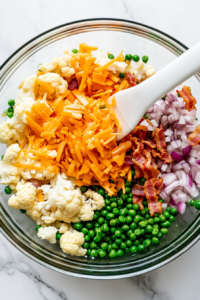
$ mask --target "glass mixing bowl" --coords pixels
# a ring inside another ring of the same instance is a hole
[[[1,72],[0,93],[0,115],[7,107],[7,103],[8,99],[17,97],[18,91],[18,86],[21,80],[30,75],[35,73],[38,68],[39,63],[51,60],[53,56],[61,56],[64,49],[69,49],[78,48],[79,43],[84,42],[90,45],[98,46],[99,50],[103,49],[106,52],[110,52],[116,55],[123,49],[125,55],[127,53],[138,54],[141,58],[144,54],[149,56],[149,63],[153,65],[158,70],[173,60],[187,49],[184,45],[167,35],[155,29],[136,23],[130,21],[109,19],[96,19],[75,22],[60,26],[50,30],[38,36],[27,43],[20,48],[3,64]],[[14,245],[25,254],[34,260],[51,269],[67,274],[79,277],[98,279],[109,279],[122,278],[141,274],[152,270],[164,265],[177,257],[191,247],[199,238],[199,227],[200,213],[193,207],[187,207],[187,212],[183,215],[178,215],[169,232],[161,241],[159,245],[153,246],[145,252],[141,254],[130,254],[114,259],[104,258],[104,259],[85,257],[72,257],[63,253],[58,244],[53,245],[45,241],[41,241],[37,236],[34,222],[19,212],[7,206],[8,196],[3,192],[4,186],[0,186],[0,194],[1,204],[0,208],[1,216],[1,230],[4,236]],[[200,97],[200,74],[196,74],[187,81],[196,97]],[[0,145],[0,152],[1,156],[5,151],[5,145]],[[198,108],[197,115],[200,119],[200,100],[197,105]],[[5,118],[0,118],[1,123]]]

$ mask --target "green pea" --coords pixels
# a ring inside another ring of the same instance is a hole
[[[138,227],[145,228],[147,224],[145,221],[141,221],[137,224],[140,226]]]
[[[132,204],[133,202],[132,198],[128,198],[127,201],[128,204]]]
[[[6,194],[11,194],[12,192],[12,190],[8,187],[10,186],[6,186],[4,190]]]
[[[89,230],[88,233],[89,237],[93,238],[95,235],[95,234],[94,230]]]
[[[86,242],[90,241],[92,239],[88,236],[90,235],[85,235],[85,237],[84,237]]]
[[[162,223],[159,225],[163,228],[169,228],[171,225],[172,224],[168,221],[166,221]]]
[[[40,225],[36,225],[35,230],[38,231],[38,229],[42,226]]]
[[[156,237],[152,237],[152,243],[154,244],[158,244],[159,243],[159,239]]]
[[[107,193],[104,195],[105,199],[110,199],[110,197]]]
[[[117,231],[116,227],[111,227],[110,231],[112,232],[110,233],[115,233],[116,229]]]
[[[159,215],[160,214],[156,213],[155,212],[154,217],[159,217]]]
[[[108,236],[104,238],[105,243],[106,242],[110,242],[111,240],[111,238],[112,237]]]
[[[87,253],[90,257],[91,255],[91,249],[89,249],[91,248],[87,249]]]
[[[95,213],[94,212],[93,220],[96,220],[98,217],[99,216]]]
[[[131,188],[127,187],[125,187],[125,190],[126,194],[127,194],[131,192]]]
[[[157,235],[157,238],[160,239],[161,239],[163,235],[160,231]]]
[[[132,232],[133,234],[133,230],[131,229],[129,229],[126,233],[127,236],[129,237]]]
[[[4,156],[3,154],[1,157],[1,160],[3,160]]]
[[[120,200],[117,200],[117,203],[118,207],[123,205],[123,203],[124,203],[122,199],[118,199]]]
[[[116,230],[115,232],[115,236],[119,238],[123,235],[122,234],[121,230]]]
[[[112,245],[109,245],[107,250],[108,252],[109,253],[110,253],[112,249]]]
[[[147,239],[152,238],[152,234],[151,233],[147,233],[146,235],[145,233],[145,236]]]
[[[83,191],[83,193],[87,191],[85,190],[87,190],[85,186],[82,186],[80,189],[82,193]]]
[[[122,194],[121,197],[121,199],[125,201],[126,199],[127,201],[128,195],[126,194]]]
[[[141,242],[137,239],[133,242],[134,246],[138,246],[140,243]]]
[[[121,78],[125,78],[125,73],[119,73],[119,77]]]
[[[166,228],[161,228],[160,231],[162,234],[167,234],[168,233],[168,229]]]
[[[160,222],[160,218],[158,217],[154,217],[153,222],[155,223],[159,223]]]
[[[100,250],[98,254],[99,254],[100,257],[105,257],[106,255],[106,251],[102,250]]]
[[[195,208],[198,210],[200,210],[200,200],[197,200],[195,203]]]
[[[159,216],[160,222],[165,222],[166,220],[166,219],[164,215],[161,215]]]
[[[99,194],[103,196],[105,193],[104,189],[100,188],[98,191]]]
[[[129,203],[129,205],[128,203],[126,207],[128,210],[132,209],[133,205]],[[129,198],[128,197],[128,199],[129,199]]]
[[[149,219],[150,218],[150,214],[145,214],[144,218],[145,216],[145,219]]]
[[[132,221],[133,220],[131,216],[126,216],[125,220],[126,218],[126,223],[131,223]]]
[[[171,223],[175,221],[175,217],[172,215],[170,215],[169,220],[170,224]]]
[[[26,210],[22,209],[20,209],[20,212],[24,214],[26,213]]]
[[[113,249],[117,250],[119,247],[118,243],[117,245],[115,241],[112,245],[112,249]]]
[[[153,237],[154,236],[157,236],[159,232],[159,230],[155,228],[154,228],[152,232]]]
[[[79,52],[78,49],[73,49],[72,51],[74,54]]]
[[[141,235],[141,231],[138,227],[138,229],[135,229],[134,232],[136,236],[137,236]]]
[[[146,180],[143,176],[141,179],[140,177],[140,182],[143,186]]]
[[[134,217],[136,215],[136,211],[133,209],[129,210],[128,211],[128,215],[132,217]]]
[[[88,242],[84,242],[82,246],[83,248],[88,249],[90,245]]]
[[[106,216],[107,221],[108,220],[110,220],[114,219],[115,215],[112,213],[108,213]]]
[[[96,228],[100,228],[100,224],[99,223],[95,223],[94,226]]]
[[[127,243],[122,242],[120,246],[121,249],[125,249],[127,247],[126,244]]]
[[[141,58],[137,55],[133,55],[133,60],[134,62],[138,62],[140,59]]]
[[[135,233],[131,233],[129,237],[131,240],[136,240],[137,237],[136,237]]]
[[[81,230],[83,225],[80,223],[74,223],[73,225],[74,229],[78,230],[79,232]]]
[[[132,246],[131,245],[130,250],[132,253],[136,253],[138,250],[137,246]]]
[[[98,218],[98,222],[101,226],[103,224],[105,219],[103,217],[100,217]]]
[[[106,250],[108,247],[108,243],[105,242],[101,244],[101,248],[102,250]]]
[[[140,252],[144,251],[145,247],[143,244],[139,244],[138,247],[138,251]]]
[[[125,241],[127,242],[125,242],[128,247],[131,247],[132,246],[132,242],[129,238],[128,240]]]
[[[113,54],[108,54],[108,58],[110,59],[114,59],[115,58]]]
[[[61,236],[62,236],[62,233],[58,232],[56,232],[56,239],[59,240],[60,240]]]
[[[167,210],[170,214],[171,211],[171,208],[169,206],[166,208],[166,212]]]
[[[87,227],[85,228],[91,229],[93,226],[93,224],[89,222],[87,222],[85,226]]]
[[[115,208],[114,208],[112,212],[113,212],[114,215],[119,215],[119,209]]]
[[[116,244],[121,244],[122,243],[122,239],[120,238],[116,238],[115,241]]]
[[[13,106],[15,105],[15,100],[14,99],[10,99],[9,101],[8,99],[8,105],[12,107]]]
[[[154,224],[152,227],[154,228],[152,229],[159,229],[160,228],[158,224]]]
[[[159,198],[158,201],[164,203],[165,201],[161,198]]]
[[[176,215],[178,211],[177,212],[177,208],[173,207],[175,208],[171,208],[170,212],[172,215]]]
[[[123,250],[119,249],[117,251],[117,256],[120,256],[118,257],[123,256],[124,252]]]
[[[127,197],[132,199],[133,197],[133,195],[131,191],[128,195],[129,196]]]
[[[91,257],[97,257],[98,255],[98,251],[94,249],[92,249],[91,251],[91,255],[90,253]]]
[[[124,252],[126,253],[124,254],[128,254],[130,252],[130,248],[126,247]]]
[[[109,213],[108,212],[107,210],[103,210],[101,213],[102,216],[105,217],[107,217],[105,216]],[[94,219],[94,218],[93,217],[93,219]]]
[[[153,225],[154,223],[154,222],[153,218],[150,218],[147,220],[148,224]]]
[[[148,115],[146,113],[144,116],[145,119],[148,119]]]
[[[133,204],[133,208],[136,212],[137,211],[140,209],[138,204]]]
[[[112,258],[116,258],[117,257],[117,253],[116,250],[112,249],[109,254],[109,257]]]
[[[93,249],[99,248],[98,247],[96,243],[92,241],[90,244],[90,248]]]
[[[119,219],[120,223],[125,223],[126,221],[125,217],[123,216],[119,216]]]
[[[145,199],[143,202],[143,206],[146,207],[148,206],[148,203]]]
[[[150,239],[146,239],[143,241],[143,245],[146,247],[149,247],[151,243],[151,240]]]
[[[143,217],[146,213],[146,210],[144,209],[142,211],[141,209],[141,214]]]
[[[106,209],[109,213],[112,209],[110,206],[106,206]]]
[[[10,119],[11,118],[15,115],[11,112],[8,112],[7,115]]]
[[[141,217],[138,215],[137,214],[134,218],[134,222],[137,223],[139,223],[141,221]]]
[[[153,229],[154,228],[150,225],[147,225],[146,227],[146,231],[147,233],[151,233]]]
[[[126,225],[124,225],[120,228],[124,231],[128,231],[129,230],[129,226],[125,224]]]
[[[133,169],[131,170],[132,176],[133,178],[135,175],[135,170]]]
[[[126,54],[125,57],[125,62],[127,60],[131,61],[133,58],[131,54]]]
[[[142,61],[145,63],[147,63],[149,58],[147,57],[149,56],[142,56]]]
[[[126,181],[125,183],[125,187],[131,187],[131,182],[130,181]]]
[[[117,208],[117,203],[116,202],[112,202],[110,205],[110,206],[112,209]]]
[[[146,233],[145,229],[141,229],[141,235],[144,235]]]
[[[112,219],[114,220],[110,220],[110,226],[116,226],[117,224],[117,223],[116,219]]]
[[[109,199],[105,199],[105,204],[107,207],[110,203],[110,200]]]
[[[195,201],[193,200],[190,201],[190,206],[194,206],[195,205]]]
[[[164,214],[162,215],[164,215],[166,219],[169,219],[170,215],[171,214],[167,211],[166,211],[162,213]]]
[[[133,222],[128,226],[133,230],[135,230],[137,228],[137,224]]]
[[[104,232],[108,232],[109,230],[109,228],[107,224],[105,223],[101,226],[101,230]]]
[[[13,113],[14,112],[14,108],[12,107],[10,107],[6,110],[9,112]]]

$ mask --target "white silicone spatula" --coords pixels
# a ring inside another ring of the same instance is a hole
[[[121,91],[115,94],[116,104],[115,108],[115,112],[122,126],[122,129],[119,135],[117,135],[117,139],[120,140],[131,131],[138,123],[149,107],[153,104],[159,99],[165,96],[168,92],[187,79],[199,71],[200,71],[200,42],[185,52],[180,56],[147,80],[133,87],[126,90]]]

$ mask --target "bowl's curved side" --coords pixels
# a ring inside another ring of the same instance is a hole
[[[0,91],[1,101],[4,105],[9,97],[9,93],[7,90],[7,85],[17,86],[20,71],[23,71],[23,77],[29,75],[29,68],[35,72],[35,67],[39,63],[38,59],[48,59],[49,51],[58,46],[66,39],[72,43],[79,42],[81,38],[86,37],[87,40],[108,47],[112,47],[114,52],[122,48],[127,51],[132,44],[139,51],[144,48],[155,57],[154,63],[158,66],[164,65],[185,51],[188,48],[176,40],[160,31],[141,24],[129,21],[113,19],[93,19],[68,23],[45,32],[31,40],[20,48],[12,55],[8,59],[1,67]],[[199,238],[199,229],[200,213],[196,212],[190,208],[189,214],[184,218],[178,220],[179,229],[178,236],[172,235],[170,245],[166,239],[165,239],[162,245],[155,250],[151,250],[142,255],[134,256],[128,256],[123,260],[95,260],[65,256],[57,249],[48,247],[41,240],[39,244],[36,238],[32,238],[33,231],[28,231],[29,227],[22,224],[20,216],[6,205],[7,201],[6,197],[1,192],[0,219],[0,230],[6,238],[22,252],[39,263],[54,270],[70,275],[87,278],[100,279],[109,279],[120,278],[138,275],[157,268],[164,265],[183,253],[193,245]],[[191,80],[192,88],[200,94],[200,74],[198,74]],[[160,52],[162,52],[165,59],[161,56]],[[31,220],[27,220],[30,224],[32,226]]]

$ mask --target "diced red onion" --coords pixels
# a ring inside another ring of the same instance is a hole
[[[36,187],[36,189],[39,185],[39,181],[35,179],[31,179],[30,181],[32,185]]]
[[[177,209],[179,213],[184,214],[186,208],[186,204],[181,202],[179,202],[177,206]]]
[[[172,150],[171,155],[173,159],[174,160],[178,162],[179,162],[183,159],[183,155],[180,154],[180,153],[173,151]]]

